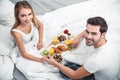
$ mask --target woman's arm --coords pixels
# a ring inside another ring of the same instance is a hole
[[[27,59],[39,62],[43,62],[42,58],[38,58],[27,53],[24,46],[23,40],[21,34],[20,34],[16,32],[12,32],[12,34],[14,37],[17,44],[19,50],[22,56]]]
[[[43,24],[38,20],[37,19],[38,26],[38,30],[39,38],[37,46],[38,50],[41,49],[42,45],[43,47]]]

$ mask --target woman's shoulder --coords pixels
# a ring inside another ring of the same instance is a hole
[[[20,30],[16,28],[11,30],[12,33],[17,33],[15,32],[20,33],[21,33],[21,30]]]
[[[20,30],[19,26],[16,27],[11,30],[13,32],[20,31]]]
[[[11,33],[15,39],[20,39],[22,36],[20,33],[13,31]]]
[[[11,30],[12,35],[15,36],[21,36],[22,33],[20,29],[19,28],[15,28]]]
[[[34,25],[38,28],[41,26],[43,26],[42,22],[37,18],[35,16],[35,20]]]

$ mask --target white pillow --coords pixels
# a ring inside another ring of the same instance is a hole
[[[13,25],[14,21],[14,4],[9,0],[0,0],[0,24],[4,25],[8,27]]]
[[[10,32],[10,27],[6,27],[2,25],[0,25],[0,38],[1,36],[0,41],[0,55],[9,55],[9,53],[13,48],[15,44],[14,45],[14,40]]]
[[[13,75],[14,65],[11,60],[8,56],[0,56],[0,80],[12,80],[13,79]]]

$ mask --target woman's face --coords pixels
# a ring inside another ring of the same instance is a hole
[[[21,24],[25,25],[29,25],[32,21],[33,15],[31,9],[22,8],[19,13],[18,16],[19,19]]]

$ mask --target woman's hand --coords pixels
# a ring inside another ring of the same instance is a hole
[[[43,47],[43,42],[38,42],[37,47],[38,51],[39,50]]]
[[[57,63],[58,63],[53,57],[49,56],[45,57],[44,58],[44,62],[45,60],[48,64],[55,65]]]

